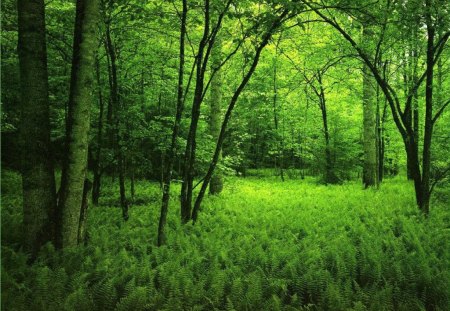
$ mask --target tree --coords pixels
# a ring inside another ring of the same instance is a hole
[[[56,197],[53,160],[50,143],[49,101],[48,88],[47,57],[45,29],[44,0],[18,0],[18,48],[20,72],[21,104],[21,119],[20,128],[22,159],[23,221],[25,233],[24,245],[34,258],[41,246],[48,241],[54,241],[55,225]]]
[[[61,186],[59,194],[59,209],[61,214],[60,235],[59,246],[64,248],[75,246],[80,242],[79,237],[80,214],[83,204],[83,193],[86,194],[85,183],[87,170],[88,138],[90,123],[90,114],[91,104],[94,100],[95,86],[96,79],[93,68],[95,68],[97,43],[97,26],[99,15],[99,0],[78,0],[76,4],[76,13],[74,37],[71,81],[69,101],[69,109],[66,127],[66,151],[61,180]]]
[[[170,196],[170,187],[177,147],[177,140],[179,132],[182,115],[184,108],[184,101],[183,94],[184,90],[183,85],[183,81],[185,58],[185,43],[186,29],[187,7],[187,0],[183,0],[182,5],[183,7],[181,17],[180,39],[179,50],[179,65],[178,74],[177,97],[177,103],[176,114],[172,132],[172,137],[167,164],[166,172],[164,175],[165,178],[163,186],[163,193],[161,211],[158,229],[158,239],[157,244],[160,246],[165,243],[165,236],[164,229],[166,221]]]
[[[363,67],[363,144],[364,155],[363,168],[363,183],[365,188],[373,186],[377,187],[379,182],[378,173],[378,150],[376,120],[376,101],[372,76],[366,64]],[[368,40],[372,33],[368,25],[363,28],[363,41]]]
[[[222,94],[222,74],[219,70],[215,75],[211,82],[210,107],[210,133],[212,137],[214,142],[218,139],[220,131],[221,110]],[[211,195],[218,194],[222,191],[223,187],[223,178],[222,174],[220,170],[216,170],[215,174],[212,176],[209,190]],[[218,37],[217,42],[213,47],[212,56],[212,65],[211,63],[212,70],[219,67],[222,61],[221,56],[221,43]],[[219,163],[222,156],[221,157],[222,151],[219,156]]]
[[[207,172],[203,180],[201,188],[196,198],[193,210],[192,219],[194,223],[196,222],[202,201],[207,188],[217,164],[224,139],[227,126],[234,108],[242,92],[252,76],[259,62],[263,50],[266,46],[274,33],[282,24],[289,13],[289,9],[283,9],[279,15],[271,16],[272,17],[269,21],[267,30],[263,33],[261,41],[256,47],[254,56],[251,62],[250,68],[248,70],[245,74],[230,100],[224,119],[222,123],[221,129],[214,153]]]
[[[328,16],[322,12],[320,7],[303,0],[301,1],[312,10],[321,18],[337,30],[351,45],[356,51],[361,59],[368,67],[383,92],[390,107],[393,119],[402,138],[408,158],[411,176],[414,182],[416,201],[419,208],[427,215],[429,211],[430,199],[433,188],[431,185],[431,150],[433,127],[436,122],[446,107],[450,104],[450,100],[443,104],[436,113],[433,113],[433,81],[434,67],[441,55],[446,43],[450,36],[450,31],[443,33],[441,37],[435,42],[436,28],[442,20],[433,16],[433,12],[438,12],[433,9],[433,1],[429,0],[425,1],[425,6],[421,8],[423,17],[425,21],[426,33],[426,63],[424,71],[412,88],[405,100],[404,108],[401,107],[400,100],[397,92],[394,88],[383,76],[380,70],[370,56],[368,52],[361,47],[353,38],[351,34],[343,28],[336,18]],[[422,155],[420,158],[417,138],[418,136],[412,123],[408,117],[409,112],[412,108],[412,103],[415,93],[424,81],[425,83],[425,116]],[[384,32],[382,32],[378,46],[380,46],[383,40]]]

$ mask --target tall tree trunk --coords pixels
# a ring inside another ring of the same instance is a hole
[[[110,19],[106,23],[106,45],[110,63],[110,90],[111,106],[108,110],[108,114],[112,114],[107,118],[111,118],[111,127],[110,138],[112,145],[111,147],[115,150],[115,155],[117,159],[117,168],[119,175],[119,183],[120,203],[122,211],[122,216],[124,220],[128,220],[129,217],[128,212],[128,201],[126,197],[125,178],[125,159],[121,145],[122,138],[121,131],[121,101],[120,101],[118,88],[117,59],[115,48],[111,38]]]
[[[20,137],[21,145],[23,205],[23,220],[25,236],[24,245],[34,259],[42,245],[49,241],[55,241],[55,228],[56,196],[53,161],[50,142],[50,133],[49,110],[47,61],[45,27],[44,0],[18,0],[18,16],[19,36],[18,47],[20,72],[21,112]]]
[[[281,34],[277,41],[275,49],[275,56],[273,60],[273,106],[274,122],[275,132],[278,136],[279,127],[277,101],[278,101],[278,97],[277,74],[277,68],[278,48],[281,38]],[[277,154],[275,158],[275,170],[279,164],[280,174],[281,179],[284,183],[284,176],[282,156],[283,143],[281,139],[277,144]]]
[[[65,248],[75,246],[79,243],[78,236],[79,223],[83,197],[83,193],[87,169],[87,155],[89,140],[90,114],[91,104],[94,100],[94,93],[95,79],[94,72],[97,43],[97,25],[99,14],[99,0],[77,0],[73,52],[73,56],[68,119],[66,129],[66,155],[62,172],[59,207],[62,217],[60,230],[61,234],[60,246]]]
[[[183,223],[187,223],[191,218],[193,189],[194,169],[196,154],[196,136],[199,118],[200,118],[200,109],[203,98],[204,84],[204,76],[206,68],[202,64],[207,62],[207,55],[205,59],[205,50],[210,32],[210,15],[209,0],[205,0],[205,10],[204,31],[203,36],[200,42],[196,61],[196,83],[191,114],[191,122],[186,144],[184,166],[184,171],[183,182],[181,192],[181,219]]]
[[[170,190],[173,167],[177,152],[177,140],[181,122],[182,114],[184,109],[183,90],[184,92],[183,82],[185,58],[185,45],[186,27],[187,5],[187,0],[182,0],[183,9],[182,9],[180,34],[179,57],[178,83],[177,92],[177,102],[176,115],[173,127],[172,136],[166,167],[166,173],[164,176],[163,194],[162,199],[161,211],[159,221],[157,243],[159,247],[164,244],[166,239],[164,230],[167,217],[170,194]]]
[[[288,13],[285,9],[273,22],[271,26],[263,36],[261,41],[256,49],[252,63],[248,71],[244,76],[242,80],[231,99],[222,124],[221,129],[214,153],[200,190],[195,201],[192,217],[194,223],[197,221],[198,215],[203,198],[212,176],[217,163],[225,136],[226,129],[231,117],[232,112],[241,94],[254,72],[259,62],[262,51],[269,41],[275,31],[281,24]]]
[[[103,141],[103,123],[104,105],[102,92],[101,88],[100,73],[100,67],[98,58],[97,57],[96,66],[96,72],[98,92],[99,108],[97,140],[97,146],[93,172],[92,200],[93,204],[97,206],[100,195],[101,183],[101,153]]]
[[[381,183],[384,177],[384,171],[385,149],[385,132],[384,125],[386,120],[387,104],[386,102],[385,102],[381,113],[378,128],[378,136],[379,146],[378,167],[378,174],[379,182]]]
[[[323,127],[325,143],[325,183],[330,183],[332,184],[337,182],[337,179],[334,173],[333,164],[330,141],[330,137],[328,123],[328,118],[325,91],[323,86],[322,75],[320,71],[317,72],[317,77],[319,84],[319,105],[321,110],[322,116]]]
[[[88,211],[89,199],[90,193],[92,189],[92,183],[88,180],[90,179],[85,179],[84,187],[83,190],[82,205],[81,205],[79,222],[78,231],[78,243],[81,244],[81,243],[86,244],[87,242],[88,237],[87,230],[87,219]]]
[[[213,137],[213,141],[216,142],[220,134],[221,116],[222,88],[222,75],[220,71],[218,71],[213,78],[211,82],[210,105],[210,122],[209,126],[211,136]],[[223,178],[221,170],[216,170],[214,174],[211,179],[209,191],[213,195],[219,194],[223,188]],[[218,39],[213,49],[212,56],[212,69],[219,67],[222,61],[221,54],[221,40]],[[220,162],[222,157],[222,152],[220,152],[219,158],[218,162]]]
[[[366,65],[364,65],[363,70],[363,146],[364,152],[363,175],[363,183],[365,188],[374,186],[377,187],[378,183],[377,143],[376,114],[374,95],[374,87],[372,84],[373,79],[371,77],[370,71]],[[371,30],[364,26],[363,33],[363,38],[369,38],[372,34]]]
[[[433,87],[434,65],[435,54],[434,47],[435,28],[434,27],[431,15],[432,5],[432,0],[426,0],[426,17],[427,33],[428,37],[427,42],[427,65],[425,91],[425,116],[424,133],[422,163],[422,203],[420,207],[425,214],[428,214],[429,210],[430,194],[430,182],[431,160],[431,148],[433,128]]]

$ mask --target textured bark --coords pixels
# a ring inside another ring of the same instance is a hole
[[[95,87],[95,77],[94,72],[97,44],[97,24],[99,13],[99,0],[78,0],[76,6],[76,14],[74,38],[72,70],[69,103],[69,110],[66,131],[66,155],[62,173],[59,206],[61,212],[60,241],[59,246],[64,248],[78,245],[78,232],[84,185],[87,169],[87,157],[90,121],[90,112],[91,104],[94,100]]]
[[[44,0],[18,0],[18,13],[19,39],[18,46],[20,73],[21,101],[21,122],[20,126],[22,170],[23,204],[23,219],[25,236],[24,245],[34,258],[42,245],[49,241],[54,241],[55,227],[56,197],[53,162],[50,147],[50,134],[48,88],[47,58],[46,47]]]
[[[216,142],[220,134],[221,118],[222,87],[222,75],[220,71],[218,71],[213,78],[211,82],[210,107],[210,121],[209,125],[210,129],[210,134],[213,138],[213,141]],[[223,178],[222,174],[220,170],[216,170],[211,179],[209,191],[212,195],[218,194],[222,191],[223,187]],[[219,67],[221,63],[221,44],[220,40],[216,40],[216,43],[212,53],[212,69]],[[218,162],[220,162],[222,157],[222,152],[220,152]]]
[[[159,221],[157,243],[159,247],[164,244],[166,239],[164,230],[167,217],[170,194],[170,190],[172,174],[177,151],[177,140],[181,122],[182,114],[184,109],[183,90],[183,81],[185,58],[185,45],[186,27],[187,5],[187,0],[183,0],[183,7],[181,21],[179,55],[178,85],[177,88],[177,105],[175,121],[173,126],[172,137],[166,167],[166,173],[164,176],[163,193],[160,217]]]

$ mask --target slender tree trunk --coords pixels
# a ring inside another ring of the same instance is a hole
[[[131,171],[130,174],[130,193],[132,198],[132,202],[134,201],[135,193],[135,170],[133,165],[134,163],[134,161],[132,161],[129,170]]]
[[[363,131],[364,135],[363,142],[364,155],[363,174],[363,183],[365,188],[378,186],[378,182],[377,143],[376,114],[374,96],[374,89],[372,83],[373,79],[371,77],[368,67],[364,64],[363,71]],[[371,36],[372,33],[366,26],[363,31],[363,37],[367,38]]]
[[[427,65],[425,91],[425,115],[424,134],[422,162],[422,201],[420,206],[422,211],[427,215],[429,211],[430,194],[430,182],[431,160],[431,148],[433,128],[433,87],[434,65],[434,56],[435,58],[434,44],[435,28],[434,28],[430,10],[432,9],[431,0],[426,0],[426,21],[428,38],[427,41]]]
[[[281,35],[278,40],[275,48],[276,52],[273,62],[273,106],[274,122],[275,132],[277,136],[279,127],[277,102],[278,98],[277,75],[277,66],[278,48],[280,41]],[[277,162],[280,170],[280,176],[282,181],[284,182],[284,174],[281,157],[282,153],[282,149],[283,145],[281,139],[277,144],[277,154],[275,158],[275,170],[277,167]]]
[[[93,173],[92,200],[93,204],[97,206],[100,195],[101,183],[101,153],[103,141],[103,120],[104,108],[103,97],[101,88],[100,73],[100,67],[98,58],[97,57],[96,66],[96,72],[98,92],[99,106],[98,126],[97,139],[97,145],[96,154]]]
[[[122,137],[121,132],[121,124],[120,120],[121,104],[119,96],[118,88],[117,65],[117,59],[114,45],[112,41],[110,27],[110,20],[106,24],[106,40],[107,52],[109,56],[110,68],[111,106],[110,111],[109,111],[112,124],[110,138],[112,141],[112,147],[115,151],[118,163],[117,168],[119,175],[120,203],[122,211],[122,216],[124,220],[128,220],[129,217],[128,212],[128,201],[126,197],[125,178],[125,160],[122,147],[121,146]]]
[[[177,105],[175,121],[173,126],[172,137],[168,158],[166,164],[166,172],[163,187],[163,193],[160,217],[159,221],[157,243],[159,247],[164,244],[166,240],[164,229],[165,227],[167,217],[170,194],[171,179],[173,172],[173,167],[177,152],[177,140],[181,122],[182,114],[184,109],[183,90],[185,55],[186,18],[187,14],[187,0],[182,0],[183,9],[182,10],[180,35],[179,58],[178,83],[177,94]]]
[[[330,142],[330,137],[328,123],[328,118],[325,91],[323,86],[322,75],[320,71],[317,72],[317,77],[319,84],[319,106],[321,110],[322,115],[323,127],[325,143],[325,184],[331,183],[332,184],[337,182],[336,178],[334,174],[333,163]]]
[[[122,217],[125,221],[129,219],[128,208],[129,208],[128,203],[126,196],[125,179],[126,172],[125,171],[125,165],[123,155],[123,151],[122,151],[120,146],[118,146],[117,149],[118,158],[119,180],[120,197],[120,201],[122,212]]]
[[[379,155],[378,160],[379,158],[378,169],[378,174],[379,182],[381,183],[384,177],[384,171],[385,149],[385,134],[384,125],[386,120],[387,104],[385,101],[383,108],[380,118],[380,123],[378,127],[379,147]]]
[[[196,136],[198,123],[200,116],[200,109],[203,97],[205,68],[203,66],[205,50],[210,32],[209,0],[205,0],[205,12],[204,31],[203,36],[200,42],[196,62],[197,60],[196,71],[196,83],[192,107],[190,128],[188,134],[185,152],[184,169],[184,175],[181,193],[181,217],[182,223],[186,223],[191,219],[193,188],[194,170],[196,151]]]
[[[41,246],[49,241],[55,241],[56,209],[56,196],[53,159],[51,150],[50,137],[47,59],[46,46],[44,0],[18,0],[18,14],[19,38],[18,47],[20,72],[21,112],[20,137],[21,145],[23,206],[24,242],[26,250],[30,252],[32,259],[36,256]]]
[[[75,246],[79,243],[78,234],[80,215],[80,208],[82,207],[83,193],[87,169],[87,154],[89,141],[90,113],[91,104],[94,100],[93,96],[95,83],[95,77],[94,72],[97,43],[97,25],[99,14],[99,0],[78,0],[76,6],[76,15],[74,39],[72,71],[69,104],[69,110],[66,134],[66,156],[62,172],[59,207],[62,217],[60,232],[61,236],[60,246],[65,248]]]
[[[92,183],[87,179],[85,179],[83,190],[82,205],[81,205],[79,222],[78,233],[78,243],[82,244],[80,243],[86,244],[87,242],[88,235],[87,234],[87,219],[90,193],[92,189]]]
[[[222,88],[222,75],[220,71],[218,71],[213,78],[211,83],[210,106],[210,133],[213,138],[213,141],[216,142],[220,134],[221,116]],[[223,178],[221,170],[216,170],[214,174],[211,179],[210,186],[209,190],[210,194],[215,195],[221,193],[223,186]],[[213,49],[212,56],[212,69],[219,67],[222,61],[221,54],[221,41],[216,39],[216,43]],[[220,162],[222,157],[222,152],[220,152],[219,158],[218,162]]]
[[[204,179],[200,190],[195,201],[192,217],[194,224],[197,220],[199,211],[203,198],[212,176],[217,163],[225,136],[226,129],[231,117],[232,112],[240,95],[244,89],[254,72],[259,62],[262,51],[269,41],[275,31],[281,24],[288,13],[285,9],[273,22],[268,31],[264,34],[260,43],[257,48],[251,65],[248,71],[244,76],[240,84],[234,93],[231,99],[223,121],[213,157],[210,163],[209,169]]]

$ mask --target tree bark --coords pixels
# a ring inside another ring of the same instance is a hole
[[[434,66],[434,60],[435,56],[434,45],[435,30],[431,15],[432,5],[431,0],[426,0],[426,14],[425,12],[428,39],[427,37],[427,65],[425,91],[425,113],[424,136],[423,144],[422,165],[422,203],[420,207],[425,214],[429,214],[430,193],[431,152],[431,150],[433,127],[433,88]]]
[[[178,83],[177,90],[177,103],[176,114],[172,133],[172,137],[166,167],[166,172],[164,176],[163,192],[161,210],[159,221],[158,230],[157,245],[160,246],[164,244],[166,240],[165,232],[164,230],[166,222],[170,197],[170,189],[174,163],[176,158],[177,148],[177,142],[184,106],[183,93],[184,91],[183,82],[185,58],[185,44],[186,28],[187,6],[187,0],[182,0],[183,9],[182,9],[180,34],[179,55]]]
[[[92,200],[93,204],[97,206],[100,195],[101,185],[101,153],[103,141],[103,123],[104,105],[101,87],[100,74],[100,70],[99,61],[97,57],[96,66],[96,73],[98,93],[99,107],[98,125],[97,140],[97,145],[96,154],[93,171],[94,176],[92,190]]]
[[[194,223],[197,221],[198,215],[203,198],[212,176],[217,163],[225,136],[226,129],[231,117],[232,112],[241,94],[254,72],[259,62],[262,51],[269,41],[276,29],[281,25],[283,20],[288,13],[288,10],[284,10],[273,22],[271,26],[263,36],[262,40],[256,49],[256,52],[251,65],[248,71],[244,76],[241,82],[232,97],[229,104],[223,121],[213,157],[210,163],[208,171],[204,178],[200,191],[196,199],[192,215],[192,219]]]
[[[376,113],[374,97],[374,87],[372,84],[373,79],[371,77],[370,72],[366,65],[364,65],[363,70],[363,145],[364,154],[363,173],[363,183],[365,188],[378,186],[378,171],[377,154],[378,150],[377,143]],[[366,27],[363,28],[363,38],[367,38],[371,36],[372,32]]]
[[[110,63],[110,88],[111,96],[110,94],[111,106],[108,110],[108,117],[111,121],[110,138],[111,142],[111,146],[115,151],[115,155],[117,159],[117,167],[119,175],[119,183],[120,203],[122,211],[122,216],[125,221],[129,219],[128,210],[128,201],[126,197],[125,178],[125,160],[121,144],[122,139],[121,134],[121,127],[120,116],[121,105],[118,88],[117,59],[115,48],[111,38],[110,21],[109,19],[106,23],[106,45]]]
[[[83,196],[83,192],[87,169],[87,157],[90,121],[90,112],[91,104],[94,100],[95,84],[94,72],[97,43],[97,24],[99,16],[99,0],[78,0],[76,6],[76,14],[74,38],[71,82],[69,102],[69,111],[66,129],[66,155],[62,172],[59,207],[62,216],[60,232],[61,239],[59,246],[64,248],[78,245],[78,230]]]
[[[216,142],[220,134],[221,116],[222,88],[222,75],[220,71],[218,71],[213,78],[211,82],[210,107],[210,133],[213,138],[213,141]],[[210,186],[209,190],[210,194],[215,195],[220,193],[223,189],[223,178],[221,170],[216,170],[211,179]],[[219,67],[222,61],[221,58],[221,41],[216,39],[216,43],[212,53],[212,69]],[[219,159],[218,162],[220,162],[222,157],[222,151],[220,151]]]
[[[87,219],[90,193],[92,189],[92,182],[88,179],[86,178],[84,183],[83,192],[82,203],[80,211],[80,215],[78,231],[78,244],[86,244],[87,242],[88,235],[87,234]]]
[[[32,259],[36,256],[41,246],[50,240],[55,242],[56,208],[56,196],[53,160],[51,149],[50,136],[47,59],[45,29],[44,0],[18,0],[18,17],[19,35],[18,48],[20,73],[21,111],[20,137],[21,145],[23,206],[24,246],[31,253]]]
[[[198,53],[196,56],[196,82],[192,107],[190,128],[188,134],[185,152],[183,182],[181,192],[181,219],[182,223],[186,223],[191,219],[192,205],[192,196],[193,188],[194,170],[196,151],[196,136],[198,123],[200,116],[200,109],[203,97],[205,68],[203,66],[205,51],[210,31],[210,15],[209,0],[205,0],[205,6],[204,29],[203,36],[199,44]]]

